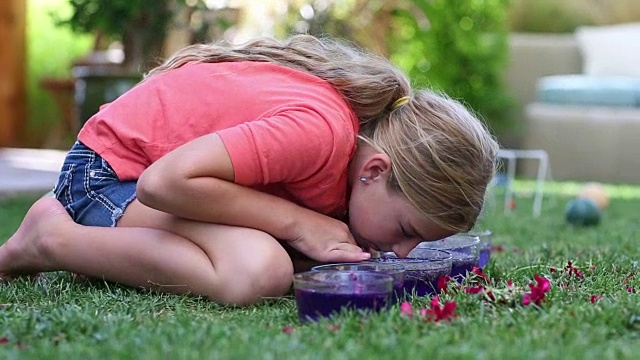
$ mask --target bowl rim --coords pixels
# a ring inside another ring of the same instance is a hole
[[[311,268],[311,271],[362,271],[379,272],[387,274],[397,274],[402,273],[406,271],[406,266],[402,264],[398,263],[388,263],[373,261],[367,262],[358,262],[336,263],[332,263],[317,265]],[[385,267],[388,269],[379,269],[381,270],[373,269],[343,269],[331,268],[334,267],[338,267],[339,266],[367,267],[369,266],[374,267],[376,266]]]
[[[313,271],[308,271],[294,274],[294,287],[296,283],[300,284],[305,283],[309,284],[328,285],[337,285],[355,283],[363,284],[367,286],[376,285],[383,285],[387,283],[392,284],[393,280],[392,276],[385,273],[372,271],[352,270],[317,270]],[[329,275],[332,277],[323,279],[317,278],[324,274]],[[354,279],[346,279],[344,276],[354,277],[354,274],[358,278]]]
[[[453,251],[471,247],[475,246],[477,247],[481,242],[480,237],[476,235],[472,235],[464,233],[461,233],[444,238],[439,240],[419,243],[416,247],[416,249],[433,249],[438,250]]]

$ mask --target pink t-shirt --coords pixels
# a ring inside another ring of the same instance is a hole
[[[286,198],[308,208],[333,216],[342,216],[346,209],[347,175],[348,162],[354,154],[359,123],[355,113],[337,91],[325,81],[307,73],[274,64],[254,62],[229,62],[225,63],[191,63],[152,77],[138,85],[111,103],[104,105],[86,124],[80,132],[78,139],[105,158],[114,169],[121,180],[136,180],[149,165],[178,146],[203,135],[218,132],[230,155],[235,173],[235,182]]]

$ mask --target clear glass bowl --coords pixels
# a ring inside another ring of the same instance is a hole
[[[405,279],[405,266],[401,264],[374,262],[361,262],[357,263],[342,263],[328,264],[316,266],[311,269],[313,271],[321,271],[325,270],[338,271],[367,271],[378,272],[390,275],[393,279],[393,285],[394,295],[392,299],[394,302],[398,300],[403,293],[403,287]]]
[[[450,276],[459,280],[466,275],[466,273],[472,271],[473,267],[479,267],[480,238],[476,236],[465,234],[458,234],[440,240],[429,242],[424,242],[420,244],[408,254],[408,257],[419,257],[420,252],[424,249],[433,249],[446,251],[452,255],[452,267]]]
[[[388,306],[391,302],[393,278],[387,274],[369,271],[333,270],[316,270],[307,272],[295,274],[293,282],[298,314],[301,321],[314,321],[322,317],[327,317],[342,310],[349,309],[376,312]]]
[[[465,235],[476,236],[480,239],[479,262],[479,267],[484,268],[489,262],[491,258],[492,234],[491,230],[476,230],[465,233]]]
[[[433,295],[438,293],[438,280],[443,276],[451,274],[452,264],[452,256],[444,251],[426,249],[423,253],[424,258],[398,258],[394,253],[385,253],[384,257],[372,260],[372,262],[378,262],[386,264],[401,264],[405,266],[405,278],[403,286],[403,291],[398,298],[403,298],[407,296],[420,296]]]

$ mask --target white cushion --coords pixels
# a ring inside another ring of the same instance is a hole
[[[640,23],[631,23],[609,26],[589,26],[581,27],[576,30],[576,36],[583,58],[583,71],[586,75],[599,76],[635,76],[640,77]]]

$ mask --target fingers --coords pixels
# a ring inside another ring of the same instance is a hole
[[[328,261],[341,262],[356,262],[368,260],[371,258],[371,254],[363,251],[360,247],[350,244],[344,243],[339,245],[336,249],[334,249],[329,252],[329,257]]]

